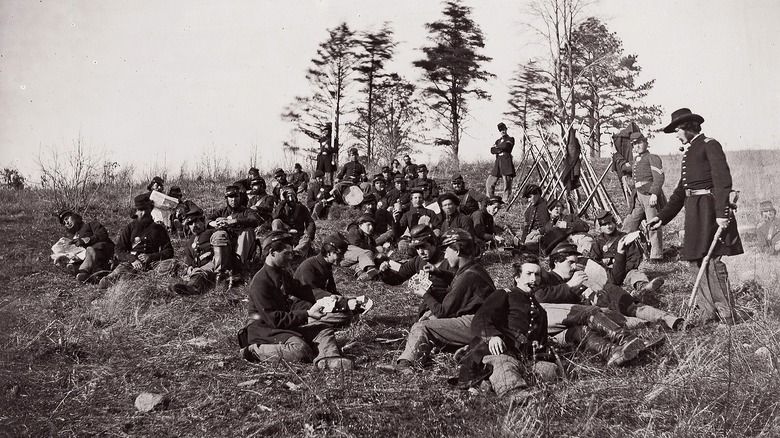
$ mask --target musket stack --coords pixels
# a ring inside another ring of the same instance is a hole
[[[604,187],[603,182],[611,167],[607,166],[599,175],[592,165],[586,149],[581,151],[579,156],[581,164],[579,182],[584,193],[580,193],[579,189],[567,190],[563,182],[565,163],[567,156],[567,145],[561,141],[558,146],[558,151],[553,155],[550,150],[549,136],[544,136],[541,128],[537,126],[540,141],[533,142],[526,131],[523,134],[529,147],[521,162],[521,169],[529,157],[534,161],[525,177],[521,180],[515,193],[507,208],[511,208],[536,173],[539,180],[538,184],[542,190],[542,196],[547,200],[556,199],[564,200],[568,205],[571,211],[582,217],[589,207],[611,211],[616,219],[620,222],[620,217],[613,201]],[[589,136],[583,143],[587,143]]]

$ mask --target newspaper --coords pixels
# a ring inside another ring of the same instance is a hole
[[[82,261],[85,259],[86,249],[75,245],[71,243],[71,239],[64,237],[62,237],[51,247],[52,251],[51,259],[55,261],[62,256],[66,257],[71,261],[79,260]]]

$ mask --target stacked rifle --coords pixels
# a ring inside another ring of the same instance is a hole
[[[591,207],[595,210],[602,209],[611,211],[616,219],[620,222],[620,217],[613,201],[603,185],[603,181],[610,169],[609,165],[600,174],[595,171],[587,152],[587,148],[582,148],[580,155],[581,164],[580,169],[580,188],[571,191],[567,190],[563,182],[563,171],[567,147],[562,140],[557,146],[557,152],[552,154],[549,136],[545,137],[542,132],[541,128],[537,126],[539,142],[533,142],[526,132],[523,133],[528,146],[520,165],[521,170],[528,164],[528,159],[533,161],[528,172],[520,182],[514,195],[507,208],[512,206],[530,183],[534,175],[538,176],[538,184],[542,191],[542,197],[547,200],[558,199],[567,203],[570,210],[581,216]],[[580,143],[587,144],[589,137]]]

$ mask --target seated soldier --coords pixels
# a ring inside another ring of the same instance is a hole
[[[606,269],[607,283],[611,284],[628,286],[633,288],[632,295],[637,298],[641,298],[644,294],[656,294],[664,282],[663,277],[657,277],[650,281],[646,275],[638,269],[643,257],[642,249],[634,242],[626,246],[625,250],[622,254],[617,251],[619,242],[627,234],[618,230],[615,218],[611,213],[605,210],[599,210],[596,214],[596,218],[599,225],[599,233],[593,236],[594,244],[589,253],[589,258],[600,264]]]
[[[315,299],[310,286],[304,286],[290,274],[290,265],[293,257],[292,236],[282,231],[273,231],[262,241],[264,265],[254,276],[249,287],[249,312],[251,321],[247,328],[247,341],[249,345],[241,350],[241,356],[248,361],[279,361],[302,362],[313,361],[318,369],[338,369],[349,370],[353,368],[352,361],[343,357],[336,341],[333,328],[328,324],[319,322],[326,314],[323,302]]]
[[[293,171],[290,176],[290,181],[291,185],[295,188],[297,193],[306,193],[310,179],[308,173],[303,171],[300,163],[295,163]]]
[[[469,353],[462,361],[460,379],[461,383],[472,387],[487,374],[479,371],[491,366],[489,380],[493,389],[499,397],[507,397],[519,401],[531,394],[527,389],[529,385],[524,376],[534,373],[541,381],[554,380],[558,375],[557,366],[553,363],[538,359],[537,354],[544,351],[548,342],[547,321],[546,311],[534,297],[534,293],[539,287],[542,270],[537,256],[525,253],[521,255],[513,265],[514,275],[513,287],[492,293],[475,315],[471,325],[473,338]],[[478,370],[478,376],[473,375],[473,369]]]
[[[337,182],[334,188],[338,193],[342,193],[347,186],[358,185],[362,182],[364,174],[366,176],[366,169],[359,161],[359,154],[357,148],[349,148],[349,153],[350,161],[343,165],[337,176]]]
[[[109,287],[124,277],[153,269],[166,272],[170,271],[170,263],[165,263],[173,258],[174,252],[169,236],[164,226],[154,222],[151,215],[153,204],[149,197],[149,193],[144,193],[134,197],[134,211],[131,217],[135,219],[121,231],[115,246],[115,255],[119,263],[112,272],[99,281],[99,288],[104,289]]]
[[[171,225],[171,231],[186,236],[188,231],[186,227],[183,226],[183,222],[186,215],[189,211],[196,209],[200,210],[199,206],[191,200],[183,200],[183,193],[180,187],[174,186],[169,189],[168,196],[178,199],[178,205],[173,210],[170,221]]]
[[[411,189],[418,188],[423,190],[424,201],[427,203],[436,202],[440,194],[438,185],[435,180],[428,178],[428,167],[424,164],[420,164],[418,167],[419,176],[412,182]]]
[[[418,165],[414,164],[408,154],[403,156],[404,164],[402,171],[402,175],[405,177],[410,174],[412,180],[418,178],[418,169],[419,171]]]
[[[762,218],[762,223],[758,226],[756,231],[757,239],[757,246],[761,252],[772,254],[780,254],[780,221],[776,217],[776,211],[771,201],[767,201],[760,202],[760,211]]]
[[[489,198],[485,206],[481,209],[471,214],[471,218],[474,226],[475,234],[475,240],[480,247],[488,247],[490,246],[497,247],[503,243],[503,239],[499,234],[504,230],[500,227],[495,225],[494,217],[498,212],[500,208],[504,203],[500,196],[494,196]]]
[[[407,181],[400,175],[395,177],[394,182],[394,188],[388,191],[386,198],[387,204],[387,210],[393,213],[394,217],[400,212],[401,215],[407,211],[410,207],[411,199],[411,195],[407,188]]]
[[[276,199],[280,200],[282,199],[281,192],[283,189],[288,188],[292,189],[294,193],[296,192],[295,188],[288,181],[286,172],[280,168],[276,168],[273,174],[274,180],[272,183],[272,193]]]
[[[483,205],[487,199],[487,198],[484,194],[474,191],[469,190],[466,186],[466,184],[462,176],[458,174],[451,179],[452,191],[459,199],[460,210],[463,214],[468,215],[480,209],[481,205]]]
[[[459,210],[460,200],[452,191],[439,196],[439,203],[441,207],[441,215],[440,213],[441,222],[440,231],[442,235],[448,230],[456,228],[463,229],[473,236],[475,236],[475,232],[473,222],[470,217]]]
[[[377,200],[372,193],[365,195],[360,206],[364,214],[370,215],[375,219],[374,234],[376,237],[376,244],[389,249],[392,244],[395,240],[395,236],[394,221],[391,213],[384,209],[379,209]]]
[[[646,341],[638,338],[622,327],[616,320],[624,324],[626,320],[614,312],[591,305],[575,304],[581,302],[581,291],[587,278],[583,272],[576,270],[577,256],[576,246],[567,242],[561,242],[551,253],[550,258],[551,272],[542,271],[540,287],[535,291],[535,296],[547,313],[548,317],[548,330],[558,343],[578,346],[601,357],[609,365],[621,366],[642,352],[658,345],[666,338],[662,337],[652,341]]]
[[[261,221],[257,213],[240,202],[241,197],[241,193],[238,187],[234,185],[226,186],[225,193],[226,205],[209,216],[208,221],[209,227],[227,231],[240,262],[245,264],[251,261],[256,251],[256,241],[255,228],[259,226]]]
[[[248,203],[248,208],[256,213],[261,222],[260,227],[265,229],[270,227],[273,211],[278,200],[271,194],[266,193],[267,188],[265,180],[261,177],[257,177],[250,181],[250,187]]]
[[[394,180],[396,175],[391,169],[389,166],[383,166],[381,170],[381,172],[387,184],[391,184]]]
[[[587,255],[593,245],[593,238],[588,233],[590,227],[587,223],[574,214],[565,214],[565,206],[560,200],[553,200],[548,205],[548,210],[550,221],[544,226],[540,228],[540,233],[544,235],[555,228],[561,229],[566,232],[568,241],[576,244],[580,253]]]
[[[374,232],[375,220],[373,216],[369,214],[362,214],[357,222],[349,225],[346,238],[349,243],[348,247],[340,266],[347,267],[355,266],[355,275],[359,281],[371,281],[377,279],[379,272],[377,268],[386,257],[384,247],[376,243]]]
[[[589,277],[578,266],[580,254],[574,245],[564,241],[558,244],[550,256],[551,272],[543,272],[542,283],[544,287],[537,292],[537,299],[543,303],[573,304],[596,305],[602,307],[604,312],[621,325],[626,325],[625,316],[636,318],[646,321],[662,323],[668,327],[676,330],[681,328],[683,323],[682,319],[670,313],[639,303],[635,303],[634,299],[619,286],[607,284],[603,286],[603,290],[593,290],[584,286]],[[621,239],[618,250],[624,252],[626,239]]]
[[[291,188],[286,188],[281,193],[282,197],[279,203],[275,208],[273,215],[272,230],[277,231],[284,231],[291,234],[295,252],[305,257],[311,255],[313,251],[312,245],[316,231],[316,225],[307,208],[298,203],[295,191]]]
[[[441,223],[441,217],[431,210],[423,206],[424,196],[424,192],[422,188],[417,187],[411,190],[411,205],[408,211],[401,215],[399,214],[395,224],[396,234],[401,236],[398,241],[398,248],[400,253],[404,256],[410,256],[413,249],[410,245],[410,231],[419,224],[430,226],[438,236],[442,232],[440,231]]]
[[[184,248],[184,265],[188,268],[183,276],[184,282],[178,282],[171,285],[168,289],[180,295],[194,295],[203,293],[223,279],[227,280],[230,287],[241,279],[241,265],[237,259],[237,256],[231,247],[231,242],[227,230],[207,229],[203,211],[199,209],[193,209],[185,215],[184,225],[188,227],[192,236],[188,239]]]
[[[385,261],[380,266],[380,279],[385,283],[391,285],[399,285],[416,276],[424,278],[432,283],[426,291],[434,297],[437,302],[443,301],[454,275],[455,271],[444,257],[444,252],[438,247],[438,237],[430,225],[418,224],[410,230],[410,245],[416,252],[415,256],[401,265],[396,272],[391,266],[391,262]],[[424,313],[430,310],[424,300],[420,306],[418,317],[422,317]]]
[[[85,249],[83,258],[77,258],[65,260],[58,260],[58,264],[67,263],[63,267],[80,282],[95,281],[93,274],[109,270],[114,253],[114,244],[109,237],[107,229],[97,221],[85,222],[80,214],[68,210],[59,214],[59,221],[71,238],[70,243],[74,245]]]
[[[355,316],[364,314],[373,305],[373,301],[364,297],[352,298],[345,298],[338,293],[333,275],[333,266],[338,266],[343,260],[349,244],[345,237],[338,232],[325,237],[319,254],[308,258],[301,263],[295,271],[294,278],[303,285],[311,287],[315,299],[319,300],[328,297],[334,297],[334,310],[321,318],[319,322],[326,322],[336,327],[347,326]]]
[[[386,197],[388,193],[387,186],[387,181],[382,173],[374,175],[372,182],[372,186],[366,195],[373,194],[377,202],[377,208],[380,209],[387,210],[388,205]]]
[[[524,244],[531,250],[535,252],[539,250],[538,246],[541,235],[540,229],[547,225],[550,220],[547,201],[543,198],[541,188],[535,184],[531,184],[523,190],[523,197],[529,200],[529,204],[524,213],[524,225],[520,243]]]
[[[306,205],[313,219],[317,220],[322,219],[327,219],[332,203],[334,199],[331,194],[332,186],[324,184],[324,179],[325,173],[321,170],[314,171],[314,179],[309,185],[307,192]]]
[[[465,230],[454,228],[442,235],[440,246],[445,247],[444,256],[452,269],[456,269],[456,273],[443,299],[439,299],[427,290],[415,289],[414,294],[424,299],[429,310],[410,330],[404,350],[395,364],[379,365],[380,370],[408,374],[412,372],[412,363],[419,362],[424,365],[430,358],[432,348],[436,345],[440,346],[461,347],[468,344],[472,339],[470,328],[474,315],[488,296],[496,290],[493,281],[484,268],[475,258],[477,251],[472,235]]]
[[[232,184],[238,186],[240,191],[244,192],[248,192],[251,188],[251,181],[258,178],[262,178],[259,171],[256,167],[250,167],[247,173],[247,178],[242,179],[237,181]]]
[[[390,171],[391,173],[391,178],[389,178],[389,180],[393,180],[398,176],[400,175],[401,177],[405,176],[403,170],[400,163],[397,159],[393,159],[391,163],[391,167]]]

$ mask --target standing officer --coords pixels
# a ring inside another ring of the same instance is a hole
[[[720,260],[721,256],[738,255],[744,252],[729,197],[732,190],[732,180],[729,167],[721,145],[717,140],[704,136],[701,131],[702,116],[693,113],[686,107],[672,113],[670,124],[663,129],[664,133],[674,133],[684,146],[680,180],[666,205],[657,216],[647,222],[653,230],[669,222],[685,207],[685,233],[682,248],[682,258],[701,268],[702,260],[706,256],[718,229],[722,228],[709,263],[697,291],[696,301],[701,313],[701,321],[716,319],[732,325],[734,317],[733,301],[730,294],[726,265]]]
[[[515,168],[513,162],[512,151],[515,144],[515,139],[507,134],[507,126],[502,122],[497,125],[499,131],[502,135],[494,144],[491,148],[491,153],[496,155],[494,166],[486,182],[486,191],[487,197],[493,197],[495,194],[495,187],[499,178],[503,179],[504,185],[504,195],[503,199],[510,199],[512,191],[512,181],[515,175]]]

